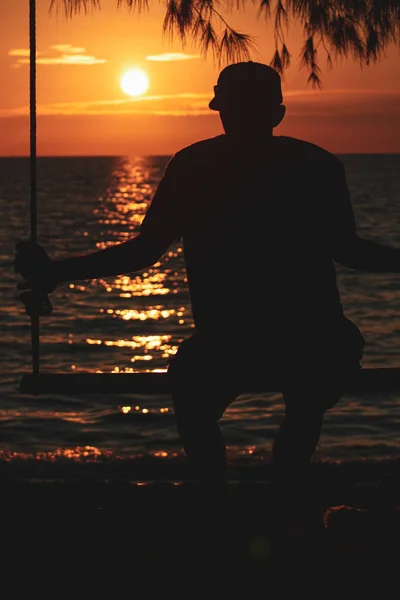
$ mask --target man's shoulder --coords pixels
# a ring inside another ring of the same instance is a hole
[[[225,140],[225,136],[222,134],[214,137],[204,139],[191,144],[181,149],[174,154],[173,158],[175,162],[190,160],[198,160],[207,159],[214,154],[218,153],[224,144]]]
[[[298,157],[301,162],[322,163],[327,166],[340,167],[343,163],[335,154],[316,144],[302,139],[285,136],[280,136],[279,139],[283,147],[285,154],[291,154],[294,158]]]

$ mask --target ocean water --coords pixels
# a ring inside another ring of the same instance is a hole
[[[13,262],[15,242],[29,238],[29,160],[25,158],[1,158],[0,163],[0,250],[1,254],[0,357],[1,361],[0,396],[0,471],[4,476],[41,480],[83,477],[109,480],[120,476],[129,480],[181,480],[189,475],[176,432],[172,405],[168,395],[67,395],[60,393],[36,397],[19,394],[18,387],[22,374],[31,370],[30,320],[18,298]],[[127,276],[61,286],[52,294],[53,314],[40,320],[40,369],[56,372],[105,372],[166,369],[168,357],[176,352],[178,345],[193,329],[181,247],[177,244],[151,269],[132,278]],[[38,159],[38,238],[53,258],[83,253],[129,239],[138,229],[169,157],[61,157]],[[323,432],[313,463],[363,465],[378,462],[392,464],[399,460],[400,396],[394,394],[346,395],[335,409],[326,414]],[[364,367],[400,366],[400,275],[361,273],[338,267],[338,281],[345,313],[360,327],[367,341],[363,362]],[[400,155],[343,155],[359,234],[400,248]],[[225,414],[220,424],[225,434],[232,472],[260,474],[268,463],[271,444],[284,412],[280,394],[265,393],[241,395]],[[224,353],[224,341],[219,339],[220,350]]]

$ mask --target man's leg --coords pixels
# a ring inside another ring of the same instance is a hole
[[[340,399],[344,392],[328,392],[329,397],[322,401],[323,392],[310,389],[306,391],[288,391],[283,394],[285,405],[285,415],[277,434],[272,448],[274,471],[278,480],[290,482],[304,475],[316,450],[322,431],[324,413],[329,408],[333,407]]]
[[[272,451],[274,468],[277,478],[287,479],[290,480],[302,475],[316,449],[322,430],[324,411],[308,410],[300,405],[299,401],[300,406],[295,408],[286,406],[285,415],[275,438]]]
[[[210,356],[210,348],[205,348],[205,342],[195,335],[184,342],[179,349],[177,354],[171,361],[168,374],[178,433],[183,448],[194,476],[201,485],[202,491],[213,493],[224,493],[226,486],[226,445],[218,421],[227,407],[235,398],[238,394],[233,391],[231,386],[225,385],[221,378],[221,371]]]

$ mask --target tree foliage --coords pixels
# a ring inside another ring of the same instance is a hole
[[[321,86],[321,74],[320,59],[324,54],[329,68],[340,57],[352,57],[362,66],[378,61],[390,44],[400,43],[400,0],[249,0],[258,7],[259,17],[264,18],[267,24],[272,24],[272,33],[275,50],[269,64],[283,74],[291,62],[291,53],[286,42],[290,25],[296,23],[302,27],[304,39],[300,52],[300,64],[307,70],[309,83],[314,86]],[[172,37],[177,35],[184,46],[190,38],[204,56],[211,52],[219,64],[249,60],[257,45],[253,37],[230,26],[228,16],[234,9],[245,8],[248,0],[165,0],[165,14],[163,24],[163,33]],[[50,9],[62,10],[69,17],[82,10],[101,9],[101,0],[51,0]],[[150,0],[116,0],[117,7],[125,6],[131,10],[141,11],[149,9]]]

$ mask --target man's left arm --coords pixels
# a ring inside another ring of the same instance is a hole
[[[356,227],[352,205],[343,165],[338,161],[329,189],[328,196],[329,204],[328,217],[329,221],[327,226],[330,245],[333,259],[338,263],[348,268],[368,272],[381,273],[385,272],[400,273],[400,249],[384,245],[372,240],[366,239],[359,236],[356,231]]]

